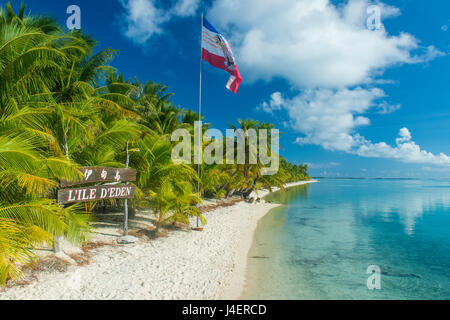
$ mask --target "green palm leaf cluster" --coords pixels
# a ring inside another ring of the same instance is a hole
[[[22,267],[31,265],[36,259],[36,247],[54,244],[56,237],[63,237],[75,243],[81,243],[88,238],[93,211],[102,206],[121,206],[121,201],[100,202],[62,207],[55,200],[60,181],[78,181],[81,177],[77,168],[82,166],[129,167],[137,169],[137,198],[129,201],[131,208],[151,208],[155,218],[156,231],[170,223],[179,222],[189,225],[191,218],[198,218],[203,224],[207,222],[198,209],[202,197],[222,197],[236,195],[245,197],[262,187],[283,186],[285,182],[308,179],[307,166],[292,165],[282,158],[280,171],[275,176],[262,176],[261,171],[265,166],[261,163],[251,164],[248,156],[244,164],[226,164],[202,165],[201,176],[197,176],[197,165],[173,164],[171,157],[174,144],[171,140],[172,133],[179,128],[187,129],[193,134],[197,113],[172,104],[172,94],[167,86],[153,82],[127,79],[108,64],[119,52],[110,48],[97,50],[97,41],[79,31],[63,32],[53,18],[26,15],[26,8],[22,4],[16,14],[9,2],[0,12],[0,286],[10,279],[16,280],[22,276]],[[251,120],[239,120],[236,127],[245,131],[252,129],[271,129],[272,125]],[[257,151],[246,139],[246,152],[257,155]],[[218,141],[205,141],[205,146]],[[205,123],[203,131],[211,125]],[[196,191],[200,182],[200,193]]]
[[[52,245],[56,236],[63,236],[74,242],[82,242],[89,231],[88,216],[82,214],[83,210],[78,206],[63,208],[56,203],[55,192],[60,179],[78,180],[77,163],[52,150],[58,139],[50,129],[51,119],[57,109],[50,89],[58,84],[58,76],[64,72],[63,67],[69,60],[68,44],[72,42],[73,51],[82,52],[82,46],[65,35],[57,34],[58,26],[51,27],[51,20],[44,18],[33,19],[24,15],[23,5],[18,15],[13,12],[11,6],[7,4],[6,9],[0,11],[0,188],[0,284],[4,284],[8,278],[18,279],[21,275],[23,266],[29,265],[36,260],[34,249],[42,245]]]
[[[267,167],[260,159],[259,149],[251,143],[249,136],[249,131],[253,129],[258,138],[261,130],[266,130],[269,141],[271,140],[270,131],[274,129],[274,125],[269,123],[263,123],[250,119],[238,119],[238,125],[229,124],[229,127],[234,130],[240,130],[244,138],[245,150],[245,156],[244,163],[240,164],[236,164],[202,165],[201,184],[203,194],[212,197],[228,197],[232,195],[239,195],[248,198],[253,192],[263,188],[271,190],[274,187],[278,187],[284,190],[285,184],[291,182],[311,179],[307,172],[309,166],[291,164],[285,159],[280,157],[279,169],[276,174],[270,175],[264,175],[262,170]],[[271,156],[273,151],[273,146],[268,145],[268,152]],[[226,150],[226,140],[224,143],[224,150]],[[235,139],[235,149],[237,149],[237,143]],[[226,163],[225,155],[222,162]],[[239,163],[238,162],[235,155],[235,163]],[[208,143],[215,143],[215,141],[211,141]]]

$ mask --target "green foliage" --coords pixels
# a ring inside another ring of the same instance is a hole
[[[77,167],[85,166],[131,167],[137,169],[137,198],[129,202],[133,208],[140,207],[152,208],[158,230],[166,224],[177,222],[189,224],[191,218],[198,218],[205,225],[206,221],[198,209],[202,196],[219,198],[234,195],[246,197],[260,188],[283,187],[286,182],[309,179],[307,166],[290,164],[282,158],[279,172],[273,176],[263,176],[260,171],[265,167],[262,163],[250,164],[250,155],[258,157],[258,151],[246,140],[246,158],[244,164],[202,165],[201,176],[197,176],[196,165],[174,164],[171,158],[173,144],[169,139],[177,128],[185,128],[193,133],[198,114],[174,105],[171,100],[172,94],[167,86],[150,81],[144,82],[128,80],[108,64],[118,52],[112,49],[94,50],[97,44],[95,40],[79,31],[63,33],[53,19],[46,17],[25,16],[25,5],[16,14],[9,3],[0,9],[0,185],[0,286],[8,280],[21,278],[21,266],[30,266],[36,259],[35,250],[38,246],[53,244],[55,237],[64,237],[77,244],[85,241],[90,232],[91,210],[102,203],[61,207],[55,201],[59,181],[77,181],[80,177]],[[237,128],[246,132],[250,129],[272,129],[273,125],[248,119],[238,121]],[[203,130],[211,126],[205,123]],[[200,194],[196,191],[200,182]]]

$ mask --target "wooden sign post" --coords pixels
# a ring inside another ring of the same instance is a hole
[[[95,167],[85,167],[77,169],[83,174],[83,178],[78,181],[74,182],[61,181],[61,187],[70,187],[58,190],[58,204],[63,205],[74,203],[79,203],[93,201],[117,199],[125,199],[124,235],[128,234],[128,199],[133,199],[135,195],[136,187],[128,184],[127,182],[136,181],[136,170],[127,168],[123,169],[119,168]],[[92,184],[92,186],[84,186],[82,185]],[[126,184],[119,184],[122,182],[126,182]]]

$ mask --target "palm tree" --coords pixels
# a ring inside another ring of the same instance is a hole
[[[4,8],[6,9],[0,8],[0,24],[4,24],[22,26],[29,28],[37,29],[47,34],[55,33],[60,31],[57,21],[53,18],[48,16],[33,17],[25,16],[26,6],[22,3],[19,10],[18,14],[15,13],[9,1]]]
[[[60,207],[53,198],[59,180],[75,181],[80,177],[75,163],[51,152],[47,144],[51,144],[52,136],[47,130],[48,116],[51,112],[49,106],[39,103],[45,101],[40,97],[47,94],[52,86],[57,82],[61,67],[68,57],[64,52],[54,47],[55,42],[59,41],[61,37],[49,34],[30,26],[33,21],[27,20],[28,27],[23,25],[23,8],[17,17],[9,5],[6,11],[0,12],[0,88],[0,182],[2,186],[0,193],[0,284],[4,284],[8,278],[16,279],[22,275],[20,265],[29,266],[36,258],[33,248],[45,244],[51,244],[56,236],[64,236],[70,240],[79,242],[85,239],[89,230],[88,223],[89,217],[76,205],[65,208]]]
[[[261,164],[259,151],[257,147],[258,143],[251,143],[250,135],[254,133],[255,134],[254,138],[258,141],[260,130],[266,130],[268,139],[271,140],[271,131],[274,127],[274,125],[269,123],[262,123],[249,119],[243,120],[238,118],[238,127],[230,123],[230,127],[241,135],[240,138],[243,138],[245,143],[245,159],[244,164],[238,164],[235,166],[230,166],[231,173],[228,182],[223,186],[227,191],[227,195],[236,189],[245,198],[249,197],[252,192],[262,187],[266,187],[270,189],[274,186],[284,189],[284,184],[287,178],[285,170],[281,169],[277,174],[270,176],[263,176],[260,170],[266,166],[262,162]],[[268,149],[269,154],[273,153],[269,144]],[[232,189],[231,185],[234,181],[234,186]]]
[[[140,88],[139,94],[136,98],[136,102],[138,106],[138,112],[141,119],[141,123],[163,136],[167,137],[175,130],[180,127],[180,118],[183,113],[181,109],[173,105],[169,98],[175,94],[167,92],[169,88],[167,86],[150,81],[149,81],[144,85],[135,82],[135,86]]]
[[[186,128],[192,132],[198,116],[195,112],[175,106],[170,99],[173,95],[167,86],[150,81],[143,83],[126,79],[108,64],[118,52],[109,48],[94,52],[97,41],[79,31],[63,33],[53,18],[27,16],[23,4],[16,15],[9,2],[4,9],[0,7],[0,185],[0,285],[11,279],[20,278],[22,265],[29,266],[36,258],[35,249],[40,246],[53,244],[55,237],[63,236],[76,243],[85,240],[89,234],[90,208],[74,205],[63,208],[56,203],[56,191],[60,180],[77,181],[81,175],[76,168],[83,166],[133,167],[138,171],[136,200],[131,204],[154,208],[156,230],[171,222],[188,223],[194,216],[207,223],[197,208],[202,195],[220,197],[236,193],[246,197],[253,191],[262,187],[281,186],[286,182],[309,178],[307,166],[291,164],[282,158],[279,174],[266,177],[261,175],[262,164],[256,146],[249,142],[250,130],[272,129],[273,125],[251,120],[239,120],[234,129],[240,128],[245,138],[245,160],[243,164],[202,165],[202,173],[198,178],[195,166],[172,163],[172,143],[168,137],[178,128]],[[195,190],[197,181],[201,182],[200,195]],[[203,131],[207,130],[210,124],[203,124]],[[133,152],[133,157],[129,158],[129,152]],[[258,159],[254,164],[251,157]]]
[[[176,199],[173,204],[173,214],[171,217],[172,222],[182,222],[186,224],[186,225],[190,225],[190,221],[189,218],[199,217],[201,223],[204,225],[206,224],[206,220],[199,210],[197,205],[201,203],[201,198],[199,194],[195,193],[192,183],[184,181],[174,183],[174,189],[178,195]]]
[[[171,143],[161,138],[157,135],[153,134],[145,137],[138,142],[137,147],[140,151],[133,162],[135,168],[138,168],[138,184],[143,195],[142,199],[138,202],[139,206],[152,208],[156,217],[156,227],[158,232],[162,224],[168,220],[175,210],[178,217],[194,215],[196,213],[182,205],[194,205],[199,202],[198,196],[193,191],[192,186],[197,180],[197,175],[194,169],[187,165],[181,164],[173,164],[171,157]]]
[[[58,179],[67,179],[72,182],[80,177],[74,164],[62,158],[49,157],[38,150],[42,147],[35,139],[19,135],[12,137],[0,134],[0,182],[2,186],[0,193],[0,284],[4,284],[8,278],[17,279],[22,274],[18,264],[29,265],[37,258],[33,250],[37,245],[51,244],[55,236],[63,236],[75,242],[81,242],[86,238],[89,228],[87,224],[89,217],[83,214],[79,206],[71,206],[65,209],[59,206],[54,199],[50,198],[58,184]]]
[[[204,225],[206,221],[195,205],[201,202],[199,195],[193,192],[191,184],[184,182],[175,183],[166,179],[155,189],[155,191],[150,190],[149,194],[150,206],[153,209],[156,216],[155,233],[157,234],[164,223],[171,222],[182,222],[189,226],[190,223],[189,218],[198,217]]]

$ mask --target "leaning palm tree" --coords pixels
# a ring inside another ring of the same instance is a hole
[[[249,197],[252,192],[262,187],[266,187],[270,189],[273,185],[284,189],[284,183],[287,177],[283,169],[278,172],[278,174],[271,176],[266,176],[262,175],[262,168],[266,167],[260,160],[260,155],[257,147],[259,138],[260,130],[266,130],[268,139],[271,140],[271,130],[275,125],[268,123],[262,123],[249,119],[244,120],[238,119],[238,126],[230,124],[231,128],[236,131],[239,138],[244,141],[244,148],[245,152],[244,163],[229,167],[232,172],[230,175],[231,178],[224,187],[229,195],[229,190],[235,190],[245,198]],[[250,137],[253,133],[257,143],[252,143]],[[273,153],[271,146],[268,144],[268,151],[269,155]],[[229,186],[234,182],[234,187]]]

